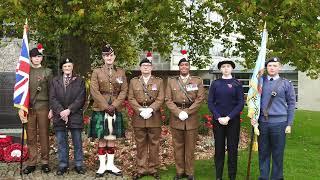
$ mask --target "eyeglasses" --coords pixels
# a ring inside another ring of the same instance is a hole
[[[141,67],[151,67],[153,65],[149,64],[142,64]]]

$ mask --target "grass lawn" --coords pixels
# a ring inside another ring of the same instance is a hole
[[[294,123],[292,130],[292,134],[288,135],[287,137],[284,161],[284,177],[288,180],[315,180],[320,179],[320,112],[297,110],[296,113]],[[215,180],[215,173],[213,160],[196,160],[195,175],[196,179],[201,180]],[[246,174],[248,155],[248,149],[239,151],[237,179],[242,180],[246,178]],[[257,179],[259,175],[258,157],[258,153],[254,152],[252,156],[251,173],[251,179]],[[175,174],[175,166],[170,166],[167,171],[161,171],[161,179],[167,180],[173,178]],[[243,113],[244,121],[242,124],[242,130],[250,131],[250,124],[248,118],[245,118],[246,112]],[[226,161],[225,159],[224,179],[228,179]],[[200,111],[201,114],[206,113],[207,111],[205,106],[203,106]],[[145,177],[144,180],[154,179],[150,177]]]

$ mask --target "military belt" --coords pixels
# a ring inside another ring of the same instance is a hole
[[[177,107],[183,109],[188,108],[193,104],[185,103],[175,103]]]
[[[142,102],[144,103],[139,103],[139,105],[141,105],[143,107],[148,107],[154,102]]]

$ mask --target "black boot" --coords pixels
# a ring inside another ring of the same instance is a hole
[[[34,172],[36,167],[34,166],[27,166],[23,171],[24,174],[29,174],[33,172]]]
[[[66,167],[59,167],[56,173],[58,176],[62,176],[63,174],[67,172],[68,168]]]
[[[47,173],[48,173],[52,170],[50,169],[48,164],[43,164],[41,167],[42,172]]]

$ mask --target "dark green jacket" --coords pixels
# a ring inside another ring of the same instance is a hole
[[[44,67],[36,68],[31,67],[30,70],[29,78],[30,78],[29,84],[30,98],[30,107],[34,109],[47,108],[48,108],[49,94],[49,85],[52,78],[52,70]],[[37,91],[38,89],[39,93],[37,95]]]

